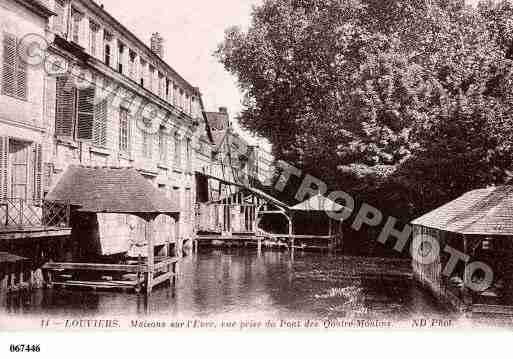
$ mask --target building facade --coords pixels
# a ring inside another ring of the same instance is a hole
[[[2,0],[0,8],[0,42],[1,75],[0,84],[0,198],[14,197],[28,199],[40,199],[42,195],[42,146],[47,138],[47,124],[44,115],[45,70],[40,66],[31,66],[18,55],[24,52],[23,41],[30,34],[34,37],[51,39],[51,34],[48,30],[49,20],[53,14],[48,8],[35,1],[8,1]]]
[[[2,21],[0,30],[2,69],[0,97],[0,197],[40,201],[50,192],[70,165],[124,167],[134,167],[153,185],[178,204],[181,212],[178,234],[183,239],[193,237],[197,194],[197,175],[207,175],[225,183],[234,183],[237,187],[224,186],[225,193],[218,192],[217,199],[230,196],[241,186],[249,186],[262,170],[259,163],[262,154],[257,147],[251,146],[233,130],[226,107],[216,112],[205,112],[200,90],[189,83],[164,61],[164,38],[154,32],[150,46],[144,43],[93,0],[0,0]]]

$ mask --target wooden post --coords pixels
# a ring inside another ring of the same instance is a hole
[[[262,239],[263,238],[259,237],[257,239],[257,249],[258,257],[261,257],[262,253]]]
[[[148,253],[147,266],[148,270],[147,274],[146,293],[148,296],[151,294],[153,286],[154,264],[154,248],[153,227],[154,219],[150,215],[146,219],[145,232],[146,242],[147,240]]]

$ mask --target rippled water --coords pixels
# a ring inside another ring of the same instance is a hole
[[[372,269],[377,274],[385,268],[408,274],[408,263],[397,261],[390,262],[377,259],[361,259],[314,253],[296,254],[292,260],[288,252],[264,252],[259,256],[256,251],[234,250],[205,250],[193,256],[185,257],[180,264],[180,276],[175,287],[167,286],[156,288],[149,300],[132,293],[58,289],[38,291],[21,295],[12,295],[2,298],[1,309],[4,313],[22,315],[89,317],[111,316],[143,316],[147,315],[172,318],[201,317],[299,319],[354,318],[393,319],[402,320],[417,316],[439,316],[445,314],[430,294],[418,288],[412,280],[406,277],[387,279],[361,274],[362,270]]]

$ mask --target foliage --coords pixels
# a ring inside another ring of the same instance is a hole
[[[511,93],[513,44],[513,8],[509,2],[481,3],[477,9],[465,6],[462,0],[266,0],[262,5],[254,8],[252,24],[246,33],[235,27],[227,31],[225,41],[218,49],[217,56],[227,69],[237,76],[245,97],[245,109],[238,120],[245,128],[270,140],[277,158],[290,161],[335,186],[354,191],[408,219],[435,207],[471,189],[506,182],[513,158],[512,136],[513,100]]]

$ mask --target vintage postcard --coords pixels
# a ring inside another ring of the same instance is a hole
[[[425,0],[206,0],[129,2],[117,0],[0,0],[0,332],[182,332],[206,331],[275,332],[462,331],[472,329],[512,330],[513,322],[513,1]],[[40,352],[39,344],[11,342],[8,352]]]

